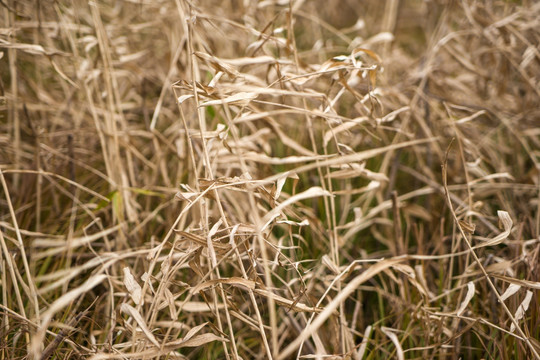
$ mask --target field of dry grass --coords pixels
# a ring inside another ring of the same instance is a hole
[[[1,0],[0,15],[0,359],[540,359],[540,3],[534,1],[308,0],[151,0],[95,1]]]

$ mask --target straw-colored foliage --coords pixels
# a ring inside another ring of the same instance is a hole
[[[497,359],[540,359],[540,3],[533,1],[370,0],[366,1],[280,0],[180,0],[68,1],[1,0],[0,13],[0,359]]]

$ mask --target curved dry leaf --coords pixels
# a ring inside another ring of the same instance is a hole
[[[194,337],[188,340],[183,340],[183,339],[171,342],[164,345],[162,350],[152,348],[147,350],[134,353],[99,353],[94,355],[89,359],[94,360],[117,359],[135,359],[154,358],[167,355],[176,349],[187,347],[196,347],[201,346],[213,341],[217,341],[228,342],[229,340],[215,335],[211,333],[206,334],[202,334]]]
[[[146,283],[147,283],[150,289],[152,294],[155,294],[155,290],[152,283],[150,275],[146,272],[144,272],[142,276],[141,274],[141,280]],[[152,251],[153,253],[155,249],[153,249]]]
[[[412,216],[423,220],[428,222],[432,220],[433,214],[427,210],[426,209],[426,208],[420,205],[412,203],[405,203],[402,208],[403,213],[407,216]]]
[[[322,263],[336,275],[338,275],[340,274],[340,270],[330,258],[326,253],[322,258]]]
[[[325,306],[320,314],[316,316],[312,323],[305,327],[296,339],[289,344],[280,354],[279,358],[282,359],[286,358],[296,350],[300,345],[302,343],[319,329],[329,317],[333,315],[338,306],[346,300],[352,293],[356,292],[359,286],[379,273],[396,264],[406,260],[406,257],[401,256],[382,260],[367,269],[348,283],[346,287],[344,287],[330,303]]]
[[[263,289],[254,289],[253,291],[258,294],[264,296],[268,297],[272,297],[275,302],[280,305],[286,306],[295,311],[300,312],[312,312],[319,313],[323,311],[323,308],[317,307],[311,307],[305,304],[295,301],[290,300],[267,290]]]
[[[525,313],[528,309],[533,295],[532,291],[528,290],[525,298],[518,308],[514,316],[516,321],[516,322],[523,318],[525,314]],[[515,326],[513,321],[511,325],[510,331],[513,332],[515,331]]]
[[[47,310],[42,315],[41,320],[41,324],[37,332],[33,337],[31,343],[31,352],[35,354],[39,354],[41,346],[47,330],[52,318],[56,313],[93,288],[106,280],[107,276],[103,274],[97,275],[90,278],[80,286],[66,293],[51,304]]]
[[[124,284],[131,297],[135,304],[139,305],[143,303],[141,286],[138,284],[134,277],[131,273],[129,267],[123,267],[124,277]]]
[[[496,179],[507,179],[513,181],[515,181],[515,179],[512,175],[507,172],[503,172],[501,173],[496,173],[487,175],[470,181],[468,185],[472,185],[480,183],[486,181]],[[477,165],[468,165],[471,163],[467,163],[467,165],[473,168],[475,168],[480,167]]]
[[[381,63],[382,61],[382,59],[373,51],[368,49],[362,48],[355,48],[351,53],[351,58],[356,59],[359,55],[363,54],[362,53],[367,55],[372,59],[376,61],[377,63]]]
[[[69,249],[76,249],[76,248],[106,237],[122,228],[123,224],[119,224],[115,226],[108,229],[103,230],[97,233],[76,238],[74,238],[69,241],[61,240],[55,241],[58,246],[52,244],[50,240],[45,240],[44,245],[49,248],[35,255],[39,258],[44,258],[58,254],[68,250]],[[40,239],[37,239],[33,242],[36,244],[40,244]]]
[[[5,40],[0,39],[0,48],[8,48],[19,50],[27,53],[33,55],[43,55],[47,56],[56,55],[68,56],[70,54],[57,50],[48,50],[44,49],[41,45],[34,44],[18,43],[11,43]]]
[[[323,142],[324,146],[327,146],[330,141],[334,138],[334,136],[344,131],[346,131],[365,122],[366,122],[370,119],[367,117],[359,117],[343,123],[337,126],[336,127],[326,131],[323,137]]]
[[[171,291],[167,288],[164,288],[164,293],[166,300],[167,306],[168,304],[169,310],[171,315],[176,314],[176,308],[174,300],[174,296]]]
[[[400,272],[401,272],[407,276],[412,279],[416,279],[416,274],[414,270],[410,265],[404,264],[396,264],[392,266],[392,268]]]
[[[367,348],[368,343],[372,330],[372,326],[368,325],[365,330],[364,333],[362,341],[359,348],[357,352],[357,355],[359,359],[363,359],[364,357],[365,352]]]
[[[455,121],[456,124],[462,124],[468,122],[477,118],[482,115],[487,114],[487,111],[485,110],[481,110],[472,115]]]
[[[108,276],[101,274],[90,278],[84,283],[80,286],[68,292],[59,298],[53,303],[49,307],[46,312],[43,313],[42,318],[42,324],[46,323],[45,319],[50,319],[57,312],[63,308],[68,305],[74,300],[78,298],[99,284],[104,282]]]
[[[225,62],[233,66],[238,66],[240,67],[248,65],[257,65],[274,64],[277,62],[290,62],[287,60],[280,60],[268,55],[262,55],[264,56],[252,57],[245,57],[230,59],[221,59]]]
[[[390,32],[381,32],[371,37],[362,43],[364,47],[370,46],[374,44],[379,43],[390,42],[394,40],[394,34]]]
[[[513,222],[508,212],[499,210],[497,213],[499,218],[499,227],[504,227],[502,228],[506,231],[504,232],[509,232],[512,227],[513,223]]]
[[[383,173],[379,173],[366,169],[362,166],[358,166],[358,164],[349,164],[344,166],[350,166],[350,168],[345,168],[340,170],[334,171],[326,175],[327,178],[340,179],[345,179],[352,178],[360,176],[374,181],[381,182],[388,182],[389,180],[387,176]]]
[[[279,220],[275,222],[278,224],[285,224],[293,226],[300,226],[300,227],[309,225],[309,221],[306,219],[302,220],[304,221],[298,222],[287,220]]]
[[[513,278],[501,275],[495,274],[492,275],[492,276],[499,279],[507,282],[513,284],[519,285],[523,287],[529,288],[536,289],[540,290],[540,282],[536,282],[525,280]]]
[[[497,212],[499,219],[499,225],[503,227],[504,231],[500,234],[492,239],[479,237],[475,238],[484,242],[473,247],[475,249],[487,246],[493,246],[502,243],[510,234],[513,224],[513,222],[508,212],[500,210]]]
[[[217,259],[216,252],[213,245],[214,243],[212,239],[212,238],[218,231],[224,219],[220,218],[212,227],[209,232],[207,236],[207,245],[210,256],[212,262],[212,266],[215,267],[217,266]]]
[[[216,335],[212,333],[208,333],[204,334],[198,335],[188,340],[183,341],[178,343],[174,348],[191,347],[198,347],[214,341],[221,341],[228,342],[228,340],[222,337]],[[165,346],[169,347],[169,345]]]
[[[218,284],[227,284],[241,287],[251,289],[255,289],[256,285],[255,281],[250,280],[238,277],[229,277],[231,278],[226,278],[210,280],[199,284],[191,289],[191,293],[197,293],[205,289]]]
[[[390,328],[382,326],[384,327],[381,327],[381,331],[390,339],[396,348],[396,355],[398,359],[399,360],[404,360],[404,353],[397,335],[392,331],[395,330]]]
[[[120,307],[121,312],[125,313],[133,318],[146,336],[155,346],[159,348],[161,346],[157,340],[147,326],[143,318],[137,310],[128,304],[124,303]]]
[[[281,193],[283,187],[287,178],[289,177],[290,172],[285,172],[277,180],[276,183],[276,189],[274,194],[273,197],[276,201],[278,199]]]
[[[200,104],[200,107],[226,104],[244,106],[248,105],[251,101],[257,98],[258,94],[254,92],[240,92],[231,96],[221,99],[215,100],[211,100]]]
[[[421,291],[425,294],[431,299],[435,297],[435,295],[430,291],[425,277],[424,266],[419,264],[414,266],[414,267],[416,274],[416,278],[418,279],[418,283],[422,286],[423,290]]]
[[[190,339],[194,336],[204,327],[209,323],[207,322],[204,323],[199,325],[198,325],[189,330],[187,334],[182,338],[182,341],[186,341]]]
[[[439,138],[435,137],[425,139],[413,140],[378,148],[371,149],[351,154],[341,156],[337,156],[298,167],[292,170],[298,174],[314,169],[337,165],[363,161],[381,154],[407,147],[420,145],[435,141]],[[270,182],[277,180],[282,174],[276,174],[263,180]]]
[[[377,118],[376,120],[377,124],[379,124],[393,121],[400,113],[411,110],[409,106],[405,106],[392,112],[386,115],[381,119],[382,118]]]
[[[195,243],[204,247],[208,246],[207,240],[201,236],[187,232],[175,229],[174,231],[180,236]],[[212,241],[212,245],[215,251],[219,254],[227,252],[231,249],[231,245],[227,243],[222,243],[218,241]]]
[[[503,294],[501,295],[500,300],[500,301],[504,301],[505,300],[517,292],[521,287],[520,285],[514,284],[510,284],[509,286]]]
[[[201,194],[197,192],[182,192],[180,191],[176,193],[175,198],[177,200],[183,201],[187,201],[192,202],[192,199],[195,199]]]
[[[196,313],[205,312],[210,312],[214,310],[220,310],[224,308],[226,304],[220,303],[219,303],[216,308],[212,302],[211,306],[205,302],[199,302],[193,301],[191,302],[181,303],[177,303],[177,306],[181,307],[182,312]]]
[[[305,162],[321,160],[330,158],[326,155],[310,156],[299,156],[277,157],[271,157],[264,154],[253,152],[249,152],[244,154],[243,155],[243,159],[248,160],[255,161],[260,163],[276,165],[289,164],[293,164]],[[284,175],[280,174],[280,178]]]
[[[178,98],[177,100],[179,104],[181,104],[186,100],[195,96],[193,94],[189,94],[187,95],[183,95],[179,97]]]
[[[331,193],[325,190],[320,187],[313,187],[303,192],[298,194],[291,197],[282,203],[264,216],[263,220],[263,226],[259,229],[262,231],[270,224],[272,220],[279,216],[282,210],[288,206],[298,201],[310,198],[324,196],[333,196]]]
[[[473,234],[475,231],[476,225],[473,223],[462,220],[458,220],[458,222],[459,224],[466,233]]]
[[[461,316],[462,314],[465,310],[470,301],[473,297],[475,293],[475,286],[473,282],[468,282],[467,285],[468,290],[464,300],[462,302],[460,306],[457,311],[457,316]]]
[[[223,72],[227,73],[230,77],[237,77],[241,74],[232,66],[226,63],[220,59],[216,57],[199,51],[195,51],[194,54],[199,58],[203,60],[208,62],[215,70],[219,72]]]

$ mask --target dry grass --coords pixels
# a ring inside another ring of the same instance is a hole
[[[0,358],[5,359],[241,359],[459,359],[540,359],[540,4],[530,1],[321,1],[54,1],[4,0],[0,2],[0,247]]]

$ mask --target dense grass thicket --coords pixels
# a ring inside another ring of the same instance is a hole
[[[535,1],[477,0],[304,0],[121,0],[1,0],[0,15],[0,359],[461,359],[540,359],[540,3]]]

